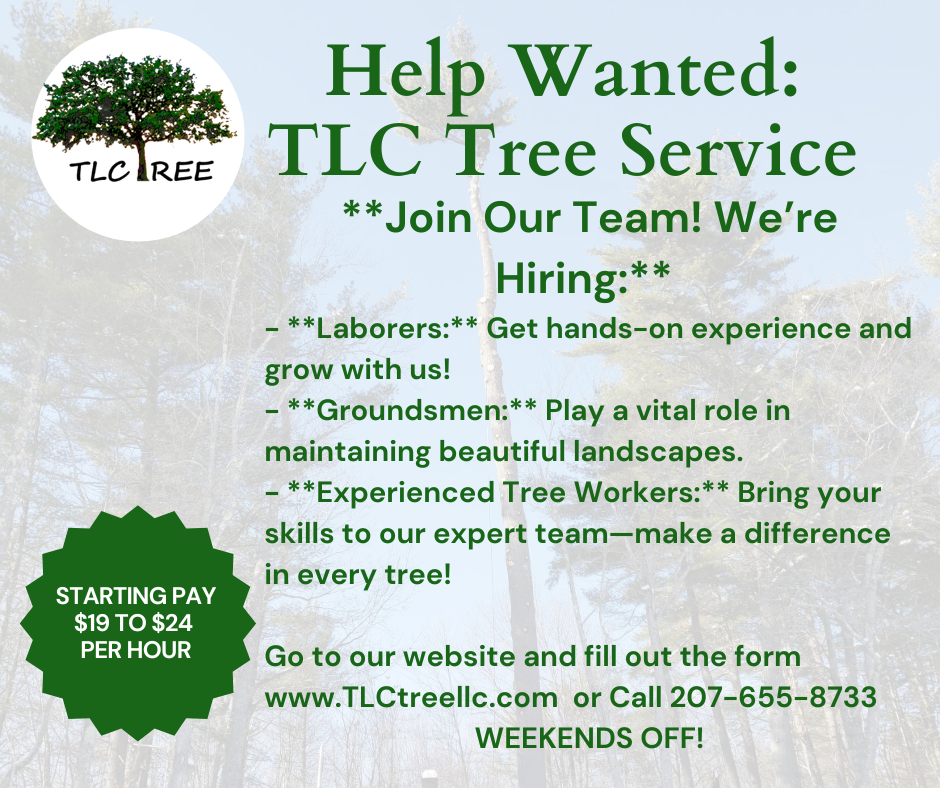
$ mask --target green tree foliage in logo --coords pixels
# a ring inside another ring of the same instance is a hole
[[[43,554],[43,575],[26,587],[33,607],[21,623],[33,641],[26,660],[43,671],[43,693],[63,698],[69,719],[89,718],[102,735],[121,728],[138,741],[155,728],[174,735],[186,718],[207,719],[214,698],[233,693],[233,671],[250,660],[243,640],[255,623],[243,606],[250,587],[233,575],[233,554],[213,548],[206,528],[186,528],[174,512],[155,518],[138,506],[122,518],[102,512],[90,528],[69,528],[62,549]]]
[[[213,144],[236,135],[227,125],[227,112],[220,91],[208,87],[196,91],[194,74],[186,67],[147,55],[139,64],[122,56],[67,67],[60,85],[45,85],[50,105],[38,122],[35,139],[63,145],[66,152],[80,142],[104,141],[109,148],[114,143],[137,150],[138,156],[138,181],[148,181],[145,147],[148,142],[200,141],[207,140]]]

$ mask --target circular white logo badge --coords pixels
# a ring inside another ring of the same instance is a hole
[[[58,64],[46,82],[33,114],[33,155],[42,182],[57,205],[79,224],[97,233],[117,240],[148,241],[173,236],[195,225],[216,208],[231,188],[240,166],[244,145],[242,112],[233,87],[219,66],[199,48],[177,36],[150,29],[127,29],[104,34],[79,46]]]

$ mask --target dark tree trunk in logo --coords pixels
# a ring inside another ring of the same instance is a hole
[[[137,140],[136,145],[139,161],[138,166],[137,181],[148,181],[147,172],[147,167],[145,153],[145,143],[141,140]]]

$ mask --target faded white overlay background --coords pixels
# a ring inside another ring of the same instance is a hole
[[[468,3],[361,4],[120,2],[111,5],[8,4],[0,21],[0,640],[0,786],[325,786],[419,786],[423,770],[435,769],[443,786],[932,786],[940,784],[937,693],[940,620],[936,607],[938,507],[940,184],[935,42],[940,16],[930,4],[798,3],[779,8],[756,4]],[[525,505],[526,522],[564,527],[735,527],[736,545],[531,545],[528,553],[440,546],[271,546],[263,532],[285,520],[372,528],[500,527],[500,504],[327,506],[286,487],[294,479],[368,485],[482,485],[498,476],[492,464],[436,462],[437,444],[482,446],[495,440],[485,424],[325,423],[288,399],[483,405],[490,396],[477,332],[463,325],[439,341],[317,340],[315,329],[288,326],[290,317],[427,322],[477,315],[489,242],[494,261],[628,270],[637,259],[670,262],[669,277],[628,278],[629,291],[607,306],[585,296],[501,295],[494,311],[512,320],[678,322],[822,321],[912,323],[911,339],[736,341],[503,341],[484,351],[484,366],[501,366],[505,397],[538,400],[537,409],[512,411],[513,438],[551,442],[731,445],[744,460],[731,465],[520,463],[523,482],[566,486],[591,478],[622,486],[694,486],[726,480],[732,489],[683,504]],[[236,673],[234,695],[216,700],[210,718],[134,742],[121,732],[101,737],[87,720],[67,720],[61,700],[41,694],[41,674],[26,662],[26,584],[41,572],[41,552],[59,547],[68,527],[87,527],[101,509],[121,516],[136,505],[210,530],[215,546],[235,553],[236,574],[252,585],[246,606],[258,624],[246,640],[253,660]],[[245,118],[245,159],[230,198],[203,222],[182,235],[152,243],[115,243],[82,229],[53,205],[34,170],[28,124],[43,81],[67,52],[95,35],[138,23],[175,34],[202,48],[232,80]],[[447,119],[387,96],[330,97],[330,44],[349,43],[348,59],[364,63],[362,44],[384,43],[383,72],[402,60],[430,61],[428,39],[451,32],[452,47],[487,65],[495,92],[470,121],[515,98],[476,181],[460,175],[462,147],[389,139],[388,157],[397,166],[423,161],[417,176],[392,179],[367,166],[362,176],[318,176],[330,158],[326,135],[302,137],[302,177],[286,177],[283,132],[266,141],[269,123],[346,124],[344,164],[359,167],[374,131],[405,116],[433,128]],[[517,676],[509,669],[317,668],[276,669],[264,664],[265,648],[359,650],[511,648],[522,640],[555,650],[607,642],[621,649],[798,650],[802,664],[785,668],[550,668]],[[650,147],[715,140],[850,141],[858,151],[853,174],[739,178],[725,163],[720,177],[623,176],[620,129],[637,121],[654,127]],[[768,35],[775,38],[778,86],[796,84],[797,96],[595,96],[593,67],[612,59],[628,67],[641,60],[752,63]],[[580,232],[572,200],[620,210],[709,206],[716,198],[836,212],[835,232],[721,233],[707,207],[699,234]],[[875,686],[879,703],[870,709],[720,705],[655,709],[575,708],[574,691],[702,686]],[[464,684],[489,693],[534,685],[558,693],[558,708],[531,710],[269,708],[265,693],[384,686],[441,691]],[[564,220],[554,234],[388,233],[399,206],[469,210],[476,198],[532,209],[562,208]],[[310,441],[431,444],[430,468],[266,463],[264,447]],[[340,380],[264,385],[266,363],[359,363],[368,356],[402,365],[450,362],[449,380],[351,386]],[[632,749],[480,750],[474,727],[517,724],[632,727]],[[265,564],[290,568],[441,567],[451,564],[450,586],[265,586]],[[502,143],[592,141],[598,170],[590,176],[499,176]],[[569,97],[533,97],[509,43],[592,44]],[[636,404],[697,402],[783,403],[790,407],[789,422],[640,422]],[[890,527],[888,545],[749,546],[739,537],[758,520],[812,527]],[[631,407],[630,421],[589,424],[545,418],[546,399]],[[740,480],[810,488],[809,507],[735,502]],[[650,725],[703,727],[703,748],[644,749],[635,734]],[[877,503],[819,506],[815,487],[882,487]],[[350,200],[383,203],[382,218],[342,213]]]

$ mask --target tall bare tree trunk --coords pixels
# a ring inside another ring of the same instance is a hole
[[[506,545],[505,556],[509,586],[512,646],[517,658],[514,667],[514,691],[538,692],[540,683],[538,666],[526,666],[520,658],[524,652],[537,650],[536,619],[532,575],[528,545],[514,541]],[[476,225],[482,260],[483,294],[478,303],[480,354],[484,377],[487,404],[507,405],[503,384],[502,366],[495,339],[489,335],[487,328],[489,321],[495,314],[497,295],[495,262],[482,206],[479,176],[471,176],[469,190],[471,207]],[[503,524],[507,529],[526,524],[525,512],[517,497],[511,503],[505,493],[504,481],[518,481],[518,468],[513,460],[495,464]],[[541,749],[520,749],[517,756],[518,784],[521,788],[544,788],[546,781],[545,759]],[[506,419],[491,424],[495,445],[500,447],[512,445],[511,423]],[[530,707],[516,711],[519,726],[538,727],[542,725],[542,709]],[[487,146],[481,150],[481,164],[486,155]]]
[[[158,349],[154,348],[149,358],[144,382],[146,394],[146,400],[144,409],[140,452],[141,456],[141,475],[138,487],[138,504],[151,512],[155,503],[153,499],[157,445],[160,383],[160,362]]]
[[[758,759],[753,734],[747,709],[739,704],[737,704],[738,719],[744,747],[745,759],[749,777],[749,784],[755,788],[761,788],[762,784]],[[729,670],[732,685],[735,695],[739,696],[743,685],[739,669],[735,661],[732,661]]]
[[[881,589],[880,576],[885,550],[883,545],[877,545],[868,556],[868,564],[865,578],[866,594],[865,607],[861,638],[865,648],[865,681],[873,686],[877,686],[882,672],[882,660],[874,645],[877,600],[878,594]],[[863,759],[858,768],[858,788],[870,788],[874,780],[880,741],[880,720],[883,704],[877,704],[868,710],[864,725],[864,736]],[[896,510],[893,515],[889,521],[895,521]]]
[[[251,720],[254,709],[254,694],[256,685],[258,660],[252,659],[236,673],[229,734],[227,738],[219,783],[219,788],[236,788],[244,784],[244,774]],[[261,635],[263,630],[268,587],[262,583],[263,564],[260,558],[255,564],[249,585],[253,588],[261,587],[253,595],[248,611],[256,624],[244,641],[249,654],[260,654]],[[271,503],[271,508],[276,515],[276,505]]]
[[[129,740],[128,734],[122,730],[112,732],[110,741],[107,782],[107,788],[124,788],[125,782],[126,764]]]
[[[828,709],[828,715],[831,719],[831,732],[839,770],[836,776],[840,788],[845,788],[853,779],[854,774],[851,759],[850,745],[846,745],[841,732],[835,722],[834,716],[838,714],[842,725],[842,730],[849,739],[853,733],[847,718],[849,709],[843,705],[835,711]],[[838,658],[833,638],[831,625],[829,617],[824,606],[819,606],[818,613],[822,624],[829,665],[830,679],[833,685],[842,685],[843,682],[839,671]],[[820,658],[819,664],[824,664]]]
[[[740,782],[724,715],[720,705],[712,705],[712,712],[718,731],[720,745],[727,775],[732,788],[740,788]],[[704,649],[706,645],[702,629],[697,598],[692,580],[687,577],[686,582],[687,595],[690,609],[690,617],[693,636],[697,645]],[[716,686],[710,670],[705,664],[701,668],[702,677],[708,687]]]
[[[582,650],[586,651],[587,641],[580,609],[574,577],[569,555],[566,550],[565,557],[565,566],[572,606]],[[605,753],[613,788],[623,788],[623,782],[614,752],[610,749],[606,749]],[[610,721],[607,707],[603,703],[595,709],[600,726],[609,727]],[[586,668],[585,673],[592,698],[596,688],[591,671]]]
[[[30,480],[28,472],[38,449],[36,442],[30,440],[30,436],[38,434],[38,428],[42,406],[41,392],[45,381],[49,339],[48,312],[44,310],[38,319],[40,327],[38,341],[29,348],[32,358],[23,386],[23,395],[16,410],[16,421],[10,444],[11,449],[2,484],[3,493],[0,497],[0,561],[5,561],[8,555],[8,548],[13,534],[17,509],[25,503]],[[5,584],[3,594],[8,592],[11,584]],[[6,568],[0,565],[0,570]]]
[[[147,788],[152,756],[154,734],[152,730],[138,743],[132,746],[132,755],[129,759],[130,767],[129,772],[126,777],[127,788]]]
[[[662,652],[663,646],[659,622],[653,578],[648,556],[645,552],[639,561],[643,568],[643,574],[645,582],[644,608],[651,650],[655,652]],[[663,747],[659,749],[660,773],[660,783],[663,788],[674,788],[671,754],[667,748]],[[664,687],[672,686],[668,669],[664,664],[665,659],[658,659],[654,671],[657,685]],[[657,726],[663,729],[670,724],[668,709],[657,708],[654,713]]]
[[[91,762],[93,753],[98,735],[90,719],[86,719],[83,724],[77,761],[75,768],[73,782],[74,788],[90,788],[91,782]]]
[[[173,751],[173,760],[168,784],[170,788],[184,788],[188,785],[191,766],[192,730],[193,720],[186,719],[175,737]]]
[[[768,715],[770,734],[770,744],[771,760],[775,786],[779,788],[801,788],[802,782],[799,766],[797,761],[790,716],[779,709],[772,709]],[[760,633],[763,649],[768,650],[778,648],[779,633],[786,630],[780,624],[776,601],[776,596],[780,592],[774,588],[773,575],[773,564],[769,564],[764,567],[759,594],[759,607]],[[774,665],[764,669],[765,683],[770,686],[779,686],[784,683],[783,671]]]

